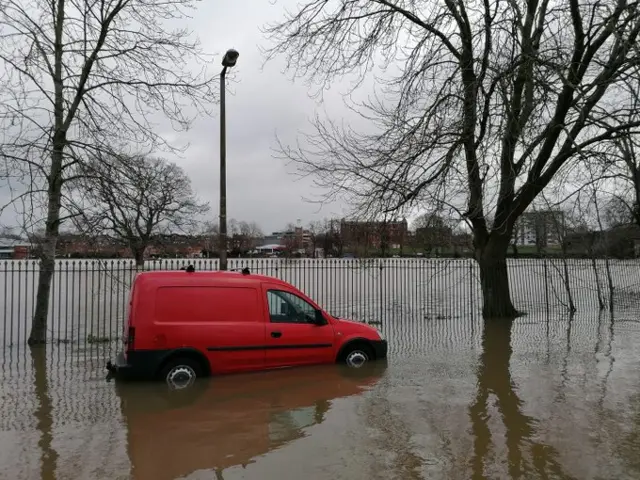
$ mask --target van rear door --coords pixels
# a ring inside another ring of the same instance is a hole
[[[170,349],[190,347],[206,354],[210,362],[212,372],[218,373],[259,369],[264,366],[265,354],[264,346],[266,332],[259,289],[252,286],[229,286],[184,284],[176,286],[164,286],[157,289],[155,318],[157,335],[162,335],[166,340],[166,347]]]

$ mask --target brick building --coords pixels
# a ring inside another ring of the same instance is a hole
[[[408,224],[406,220],[385,222],[379,221],[355,221],[342,219],[340,223],[340,235],[344,245],[351,246],[378,248],[386,247],[389,248],[399,248],[407,243],[408,235]]]

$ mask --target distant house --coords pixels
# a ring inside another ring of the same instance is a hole
[[[30,257],[32,247],[30,242],[21,239],[7,238],[0,238],[0,259],[25,259]]]

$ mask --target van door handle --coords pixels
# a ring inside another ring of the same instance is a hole
[[[278,331],[274,331],[270,333],[273,338],[278,338],[282,336],[282,333]]]

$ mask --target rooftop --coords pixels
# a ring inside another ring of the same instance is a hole
[[[30,247],[31,245],[29,241],[27,240],[20,239],[6,238],[0,237],[0,248],[18,247],[19,246]]]

